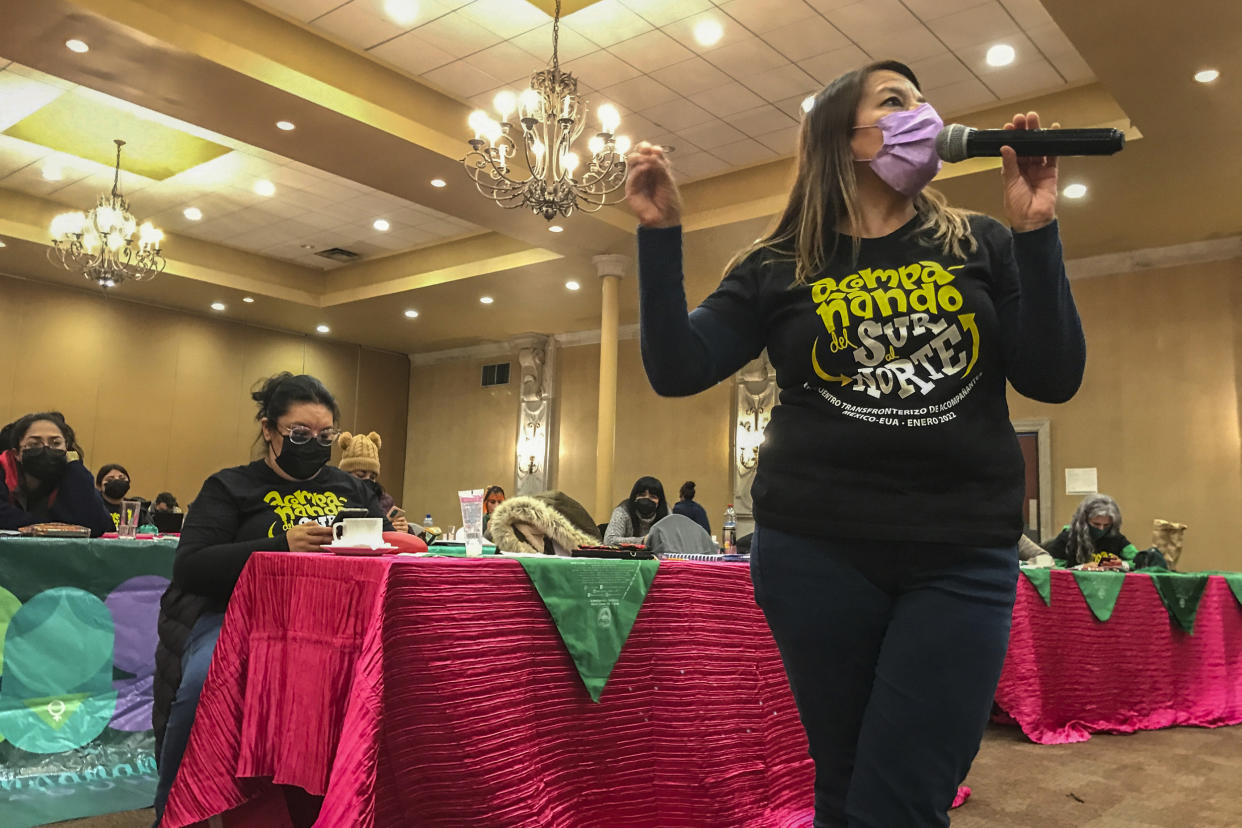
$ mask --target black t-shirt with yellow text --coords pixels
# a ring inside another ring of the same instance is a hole
[[[334,466],[325,466],[312,480],[290,481],[278,476],[262,459],[247,465],[224,469],[209,477],[187,512],[178,548],[173,583],[186,592],[206,596],[222,607],[230,595],[251,552],[263,550],[288,551],[285,532],[298,524],[309,523],[331,526],[338,511],[345,508],[366,508],[370,516],[383,517],[375,495],[360,480]],[[392,529],[385,519],[385,531]]]

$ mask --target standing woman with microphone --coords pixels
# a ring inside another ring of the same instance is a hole
[[[781,391],[762,445],[752,494],[757,522],[750,562],[756,597],[778,646],[815,762],[816,828],[910,828],[949,825],[947,810],[978,749],[1007,647],[1016,583],[1024,488],[1023,460],[1006,405],[1006,380],[1020,393],[1043,402],[1066,402],[1078,389],[1085,364],[1085,341],[1064,268],[1055,214],[1057,175],[1055,158],[1003,156],[1004,207],[1009,226],[951,206],[927,185],[940,168],[934,142],[943,125],[908,66],[886,60],[843,75],[819,93],[801,126],[794,189],[773,231],[734,257],[718,289],[688,314],[682,280],[680,198],[661,148],[640,143],[632,155],[626,198],[638,217],[641,341],[645,371],[658,394],[691,395],[727,378],[767,348]],[[1007,130],[1039,129],[1038,114],[1015,115]],[[807,490],[820,495],[814,509],[804,508]]]

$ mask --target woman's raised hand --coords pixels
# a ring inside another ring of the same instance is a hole
[[[1002,175],[1004,183],[1003,201],[1007,219],[1015,232],[1025,232],[1045,226],[1056,218],[1055,210],[1058,183],[1057,158],[1052,156],[1018,156],[1011,147],[1002,147]],[[1040,125],[1039,114],[1033,111],[1025,114],[1019,113],[1003,128],[1007,130],[1038,130]],[[1054,130],[1060,125],[1053,123]]]
[[[626,186],[626,200],[642,226],[657,228],[678,226],[681,222],[681,200],[679,191],[673,178],[670,164],[662,148],[644,141],[637,144],[627,158],[629,168]]]

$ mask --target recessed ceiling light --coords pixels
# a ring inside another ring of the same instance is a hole
[[[493,303],[494,299],[489,296],[482,296],[479,300],[481,304],[489,305]]]
[[[697,42],[702,46],[709,47],[714,45],[720,41],[723,35],[723,27],[719,22],[713,19],[705,19],[696,24],[694,28],[694,36]]]
[[[285,120],[280,121],[276,122],[276,126],[283,131],[291,131],[296,128],[295,124],[289,121]]]
[[[390,223],[385,219],[380,218],[375,220],[373,223],[373,228],[378,231],[385,232],[390,229]]]
[[[254,297],[246,296],[241,300],[245,303],[250,304],[255,302]]]
[[[226,305],[222,302],[213,302],[211,305],[211,309],[217,311],[222,311],[226,310]]]
[[[438,178],[430,180],[430,183],[433,187],[438,188],[443,188],[447,186],[447,182],[445,180]]]
[[[419,8],[416,0],[384,0],[384,11],[392,21],[400,25],[410,25],[417,21]]]
[[[1001,67],[1006,66],[1012,63],[1016,56],[1015,48],[1008,44],[998,44],[991,47],[986,54],[986,61],[988,65],[995,67]]]
[[[417,318],[419,315],[419,311],[412,309],[408,309],[404,311],[404,316],[408,318]]]
[[[316,331],[321,334],[326,334],[330,332],[329,326],[325,324],[321,324],[316,327]]]
[[[814,106],[816,95],[809,95],[801,101],[801,108],[804,113],[809,113]]]
[[[574,280],[570,280],[565,283],[565,288],[571,291],[576,291],[580,289],[580,283]]]
[[[5,242],[2,240],[0,240],[0,248],[3,248],[7,246]]]
[[[83,41],[79,39],[69,39],[65,44],[67,48],[76,53],[85,53],[89,50],[89,46]]]
[[[1066,186],[1063,190],[1063,195],[1068,198],[1073,199],[1078,199],[1083,197],[1087,192],[1087,187],[1080,183],[1074,183]]]
[[[1217,69],[1206,69],[1198,72],[1194,75],[1194,79],[1198,82],[1203,83],[1210,83],[1214,81],[1219,77],[1220,73]]]
[[[558,233],[563,232],[564,228],[559,225],[550,225],[548,228],[549,232]]]
[[[253,186],[253,191],[260,196],[270,197],[275,195],[276,191],[276,187],[271,181],[264,179],[260,179],[255,182]]]
[[[203,215],[200,209],[196,207],[188,207],[182,212],[185,218],[192,221],[198,221],[202,219]]]
[[[60,164],[56,162],[48,162],[42,168],[42,179],[49,181],[59,181],[63,179],[63,170]]]
[[[302,244],[300,245],[301,249],[309,250],[313,250],[315,246],[311,244]]]

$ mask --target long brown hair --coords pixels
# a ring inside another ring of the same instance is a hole
[[[901,74],[919,88],[917,77],[906,65],[896,61],[879,61],[838,77],[815,97],[813,107],[803,119],[798,141],[796,177],[786,207],[769,232],[740,252],[726,265],[726,273],[755,251],[765,248],[774,252],[778,258],[795,261],[795,284],[807,284],[836,255],[839,241],[836,229],[843,221],[851,230],[853,261],[858,259],[860,247],[858,189],[850,143],[855,117],[867,77],[874,72],[886,70]],[[978,247],[967,221],[972,212],[948,206],[945,196],[927,187],[914,198],[914,206],[922,221],[915,232],[930,234],[930,239],[943,253],[961,259]]]

